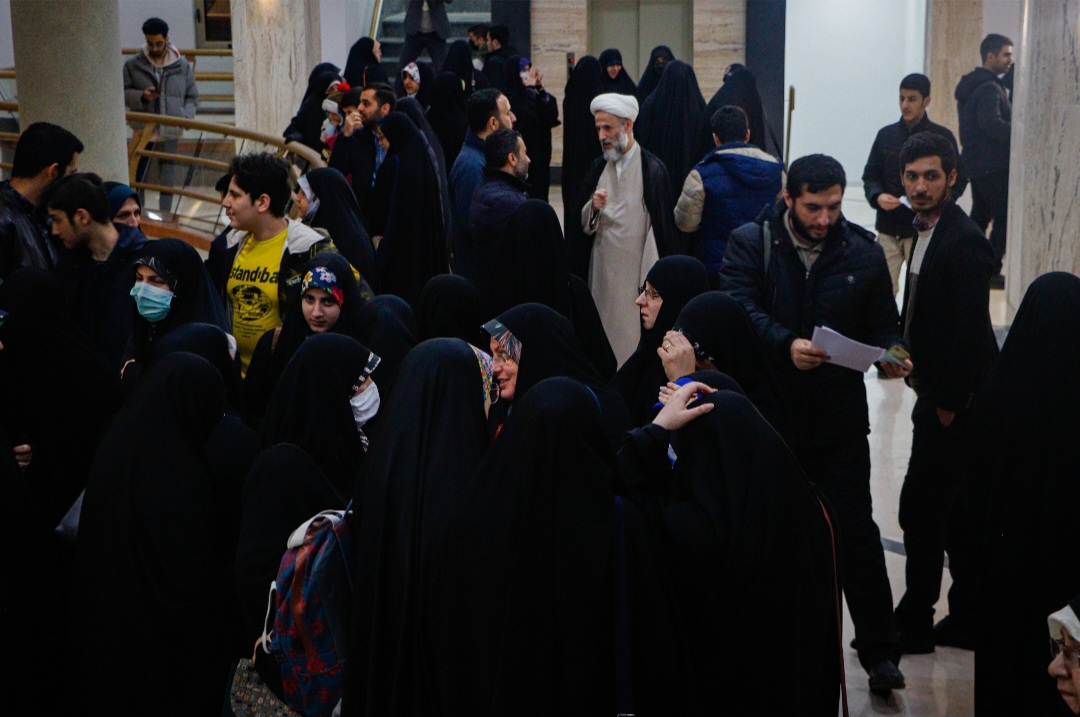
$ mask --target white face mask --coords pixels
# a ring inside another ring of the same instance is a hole
[[[355,422],[358,430],[360,429],[376,415],[381,404],[380,394],[377,385],[373,382],[368,388],[350,399],[350,405]]]

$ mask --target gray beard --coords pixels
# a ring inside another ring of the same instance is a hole
[[[602,149],[602,155],[607,162],[616,162],[624,156],[627,150],[628,140],[627,132],[623,131],[613,141],[612,146],[608,149]]]

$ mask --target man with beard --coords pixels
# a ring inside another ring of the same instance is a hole
[[[489,282],[490,261],[497,243],[500,239],[513,212],[528,199],[528,189],[527,178],[531,161],[526,152],[526,146],[519,132],[511,129],[498,129],[487,136],[484,142],[485,166],[483,170],[484,180],[474,193],[470,213],[469,236],[477,259],[478,269],[474,282],[479,290]]]
[[[343,94],[339,104],[344,119],[340,135],[337,139],[327,166],[338,170],[351,180],[351,185],[362,210],[366,209],[367,199],[374,182],[375,176],[386,154],[378,139],[375,129],[379,120],[395,109],[396,96],[391,85],[384,83],[373,83],[362,89],[352,88]]]
[[[816,326],[825,326],[859,342],[890,349],[900,343],[899,319],[884,254],[870,232],[847,222],[840,213],[847,177],[838,161],[822,154],[798,158],[790,167],[782,201],[730,235],[721,272],[721,288],[744,304],[770,357],[793,412],[793,448],[808,477],[830,498],[843,538],[843,588],[855,628],[857,650],[872,692],[884,695],[906,684],[899,669],[900,647],[893,622],[892,597],[878,528],[872,517],[868,407],[862,373],[831,363],[828,355],[809,340]],[[912,369],[909,360],[897,358],[898,363],[880,362],[889,378],[905,377]]]
[[[671,185],[667,170],[659,159],[634,141],[633,126],[640,108],[635,97],[614,93],[597,95],[590,105],[604,155],[594,161],[582,184],[581,237],[570,249],[574,264],[573,269],[588,281],[604,327],[620,366],[633,353],[640,337],[640,326],[637,312],[630,310],[648,271],[658,259],[673,254],[685,253],[684,241],[674,228]]]
[[[911,455],[900,498],[899,523],[904,532],[906,592],[896,608],[896,621],[905,653],[933,653],[936,644],[970,648],[971,590],[962,547],[964,533],[960,500],[955,500],[963,479],[966,441],[973,397],[986,381],[997,350],[989,313],[989,282],[996,256],[980,229],[950,198],[950,189],[956,182],[956,156],[951,143],[939,135],[924,132],[910,137],[899,152],[904,189],[914,211],[916,231],[903,303],[904,338],[918,359],[918,367],[907,380],[918,396],[912,413],[913,435]],[[950,615],[933,626],[934,610],[940,591],[945,549],[949,552],[953,585],[949,595]]]

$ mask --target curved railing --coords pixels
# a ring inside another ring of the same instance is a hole
[[[181,229],[189,236],[205,240],[214,236],[224,226],[219,196],[214,187],[234,156],[249,152],[268,151],[285,158],[302,171],[326,165],[321,156],[309,147],[295,142],[286,142],[283,138],[229,125],[139,112],[126,112],[126,119],[134,129],[127,148],[128,184],[141,193],[145,217]],[[20,136],[14,132],[0,132],[0,143],[14,145]],[[161,195],[172,196],[171,212],[161,212]],[[18,103],[0,101],[0,111],[18,112]],[[10,162],[0,162],[0,169],[11,171]],[[198,246],[203,241],[192,241]]]

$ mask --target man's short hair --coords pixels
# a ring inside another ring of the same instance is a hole
[[[285,208],[291,197],[291,187],[289,167],[285,161],[274,154],[263,152],[238,155],[230,162],[230,173],[237,186],[251,197],[253,203],[264,194],[270,198],[269,212],[274,216],[280,218],[284,216]]]
[[[228,191],[231,182],[232,176],[231,172],[227,172],[218,179],[215,185],[215,189],[219,195],[224,196]]]
[[[35,122],[25,129],[17,140],[12,166],[11,177],[28,179],[33,178],[53,164],[57,164],[61,175],[71,163],[75,154],[84,151],[84,144],[71,132],[57,125],[45,122]]]
[[[162,18],[152,17],[145,21],[142,26],[142,33],[147,36],[160,35],[167,38],[169,34],[169,26]]]
[[[838,184],[842,190],[846,188],[846,175],[842,166],[835,158],[822,154],[814,154],[799,158],[793,162],[788,170],[786,189],[789,195],[794,198],[801,196],[804,192],[817,193],[824,191]]]
[[[510,32],[508,26],[503,24],[492,24],[489,28],[489,35],[490,39],[498,41],[502,47],[507,47],[509,44]]]
[[[79,209],[85,209],[95,223],[106,224],[111,220],[110,212],[111,208],[107,192],[100,177],[92,173],[77,173],[62,178],[50,187],[45,198],[46,208],[63,211],[71,221]]]
[[[721,144],[732,142],[745,142],[749,127],[747,115],[739,106],[727,105],[722,107],[713,114],[710,121],[711,130],[717,137]]]
[[[518,154],[518,140],[522,137],[518,131],[510,129],[500,129],[491,133],[484,141],[484,154],[487,167],[500,169],[509,164],[509,154]]]
[[[920,132],[909,137],[902,147],[899,156],[901,171],[905,169],[907,165],[919,159],[929,157],[939,157],[946,176],[955,169],[957,163],[955,150],[951,142],[943,136],[929,132]]]
[[[471,35],[475,35],[486,38],[489,32],[489,25],[486,23],[479,23],[468,27],[467,33]]]
[[[397,97],[392,86],[384,82],[374,82],[367,85],[363,88],[365,91],[372,90],[375,92],[375,99],[377,104],[380,108],[385,105],[389,105],[390,111],[394,111],[396,107]]]
[[[928,77],[919,73],[911,73],[902,79],[900,85],[901,90],[907,89],[919,92],[924,99],[930,96],[931,83]]]
[[[467,99],[466,110],[469,128],[474,134],[480,134],[486,130],[489,118],[497,118],[499,114],[498,98],[503,94],[498,90],[493,88],[486,88],[475,92]]]
[[[1014,45],[1013,41],[1009,38],[1003,35],[992,33],[986,36],[982,41],[980,45],[980,57],[982,61],[985,61],[988,54],[999,54],[1003,47]]]

